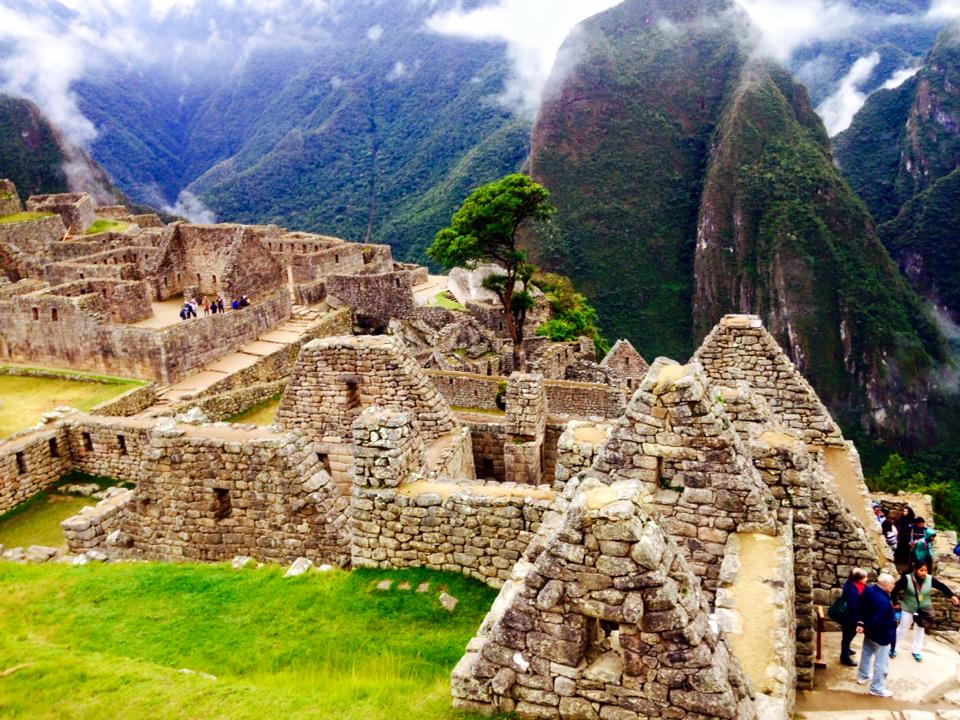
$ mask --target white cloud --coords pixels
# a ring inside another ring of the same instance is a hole
[[[578,23],[589,17],[618,4],[621,0],[497,0],[493,3],[470,11],[455,10],[436,14],[428,20],[428,27],[435,32],[478,40],[505,41],[513,72],[501,100],[508,106],[518,108],[531,117],[539,106],[542,91],[563,41]]]
[[[960,18],[960,1],[956,0],[933,0],[930,9],[928,13],[928,17],[933,20],[950,20]]]
[[[778,0],[738,0],[761,31],[765,50],[776,59],[786,62],[796,49],[817,40],[835,39],[849,35],[851,31],[865,21],[866,17],[843,2],[832,2],[828,0],[792,0],[788,3]]]
[[[389,82],[394,82],[406,78],[409,74],[406,64],[402,61],[397,61],[389,73],[387,74],[386,79]]]
[[[383,27],[378,24],[370,27],[366,33],[366,37],[372,42],[378,42],[382,36],[384,32]]]
[[[182,191],[178,196],[177,201],[173,206],[164,206],[162,211],[185,218],[191,222],[199,224],[211,224],[216,222],[216,217],[213,211],[208,208],[197,196],[188,191]]]
[[[841,82],[835,93],[825,100],[817,109],[823,120],[829,135],[833,136],[848,128],[852,121],[854,116],[864,104],[867,94],[860,89],[868,81],[880,63],[881,59],[879,53],[874,52],[857,60],[851,69]]]
[[[905,82],[916,75],[919,71],[921,67],[917,66],[918,67],[906,68],[897,71],[881,86],[885,89],[894,89],[899,87]]]

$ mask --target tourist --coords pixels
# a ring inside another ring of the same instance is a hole
[[[899,513],[893,509],[889,509],[885,518],[881,524],[881,531],[887,544],[892,550],[896,551],[899,537],[899,531],[897,523]]]
[[[222,296],[223,295],[218,295],[217,300],[218,313],[223,313],[224,311],[224,300]]]
[[[240,300],[240,308],[244,308],[248,307],[250,303],[248,297],[245,295],[241,295]]]
[[[892,697],[892,693],[885,688],[886,675],[889,662],[889,649],[896,637],[897,624],[894,607],[889,596],[895,585],[894,577],[883,572],[878,578],[876,585],[872,585],[865,588],[859,599],[858,614],[859,625],[856,632],[864,634],[863,646],[857,674],[857,682],[862,685],[870,681],[869,694],[881,697]]]
[[[231,309],[236,310],[240,309],[240,299],[235,297],[232,301],[231,304]]]
[[[914,542],[911,557],[911,564],[912,568],[916,568],[920,566],[926,566],[928,572],[932,573],[934,569],[934,558],[933,541],[936,536],[936,532],[931,528],[924,528],[924,535]]]
[[[848,666],[857,666],[852,659],[853,654],[850,647],[852,641],[857,634],[860,597],[866,587],[867,577],[867,572],[860,568],[852,568],[848,578],[843,587],[842,596],[845,603],[844,613],[841,619],[842,637],[840,657],[840,664]]]
[[[211,305],[209,300],[205,296],[202,302],[203,306],[204,316],[209,316],[211,311]]]
[[[898,542],[895,553],[895,562],[898,570],[902,573],[907,572],[910,567],[910,558],[912,548],[910,544],[912,536],[913,523],[915,518],[914,512],[910,506],[906,505],[903,510],[899,515],[897,523],[898,527]]]
[[[934,577],[926,565],[920,564],[908,575],[903,575],[894,587],[890,597],[895,605],[899,604],[902,614],[897,631],[897,640],[901,640],[913,625],[912,656],[918,662],[922,662],[922,653],[925,631],[932,628],[935,619],[933,614],[932,591],[936,590],[946,596],[954,606],[960,605],[960,598],[945,585]]]
[[[874,502],[873,507],[874,516],[878,523],[883,523],[886,517],[882,509],[879,504],[875,503]]]

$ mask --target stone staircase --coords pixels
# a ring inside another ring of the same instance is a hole
[[[265,357],[293,343],[299,343],[301,339],[317,321],[330,310],[323,305],[309,306],[294,305],[289,319],[270,329],[255,340],[207,365],[193,372],[175,384],[158,387],[156,403],[143,412],[140,416],[151,417],[162,415],[173,407],[193,397],[233,374],[251,366]]]

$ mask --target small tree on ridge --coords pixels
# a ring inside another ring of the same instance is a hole
[[[514,368],[520,371],[523,366],[523,352],[524,324],[527,313],[533,306],[533,299],[528,289],[528,283],[537,271],[536,266],[526,261],[526,253],[517,247],[517,234],[528,222],[542,222],[551,218],[556,209],[548,202],[549,192],[524,174],[512,174],[483,186],[472,192],[452,218],[450,226],[438,232],[427,253],[430,258],[448,268],[461,267],[472,269],[479,263],[497,264],[505,272],[487,277],[482,286],[497,295],[504,310],[505,324],[513,345]]]

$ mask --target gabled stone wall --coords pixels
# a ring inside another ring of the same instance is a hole
[[[700,362],[712,383],[720,386],[733,387],[737,381],[743,380],[758,394],[764,397],[778,421],[786,427],[800,432],[808,444],[816,443],[838,445],[843,443],[842,433],[810,385],[765,328],[758,317],[749,315],[731,315],[725,317],[711,332],[694,355],[694,359]]]
[[[750,461],[749,456],[698,362],[683,367],[665,359],[658,359],[650,370],[594,465],[595,469],[615,480],[636,480],[644,484],[662,518],[663,527],[677,541],[694,573],[701,579],[709,596],[715,591],[726,542],[730,533],[744,531],[775,533],[776,518],[772,508],[775,502]]]
[[[710,626],[708,605],[679,548],[655,520],[642,483],[635,481],[606,482],[587,478],[557,523],[544,526],[522,562],[518,563],[453,674],[451,683],[455,707],[483,712],[515,712],[522,717],[637,720],[642,717],[697,718],[753,718],[755,713],[748,684],[724,639]]]

